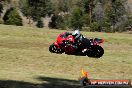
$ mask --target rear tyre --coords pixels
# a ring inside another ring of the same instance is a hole
[[[62,54],[63,52],[63,50],[57,47],[57,46],[53,44],[49,46],[49,50],[51,53],[55,53]]]
[[[100,46],[94,46],[94,57],[98,58],[102,57],[102,56],[104,53],[104,49]]]
[[[93,46],[90,46],[87,51],[87,56],[90,57],[94,57],[94,50]]]
[[[95,45],[97,46],[91,46],[88,51],[87,54],[88,58],[89,57],[99,58],[102,57],[103,53],[104,55],[104,50],[101,46]]]

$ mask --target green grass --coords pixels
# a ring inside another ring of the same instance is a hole
[[[132,34],[114,33],[101,33],[95,32],[97,33],[89,32],[82,32],[86,37],[91,38],[97,37],[104,38],[105,40],[104,44],[101,46],[104,48],[105,52],[104,56],[99,59],[91,58],[90,58],[86,56],[78,56],[62,54],[54,54],[49,52],[48,49],[49,45],[53,43],[56,39],[57,35],[63,32],[65,32],[60,30],[44,29],[40,29],[27,27],[22,27],[10,26],[0,25],[0,86],[6,86],[3,88],[29,88],[29,86],[35,86],[35,88],[43,88],[41,87],[47,88],[51,87],[52,88],[65,88],[63,84],[65,84],[70,85],[66,88],[72,87],[70,86],[73,85],[77,82],[78,85],[78,78],[81,74],[81,68],[83,68],[89,72],[90,76],[90,78],[99,79],[131,79],[132,81]],[[45,87],[43,86],[48,86],[49,87]]]

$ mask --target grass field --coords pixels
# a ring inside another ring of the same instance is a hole
[[[54,54],[49,52],[48,49],[49,45],[53,43],[56,39],[57,35],[63,32],[65,32],[60,30],[44,29],[40,29],[27,27],[22,27],[10,26],[0,25],[0,88],[75,88],[79,87],[78,77],[81,75],[81,68],[83,68],[88,71],[89,71],[90,77],[90,78],[99,79],[131,79],[132,81],[132,34],[120,33],[104,33],[82,32],[86,37],[90,38],[94,37],[105,38],[105,43],[101,46],[104,48],[105,52],[104,56],[99,59],[91,58],[84,56],[79,56],[60,54]]]

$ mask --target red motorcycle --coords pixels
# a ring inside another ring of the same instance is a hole
[[[104,53],[104,49],[99,45],[104,42],[104,39],[94,38],[96,39],[88,39],[84,37],[83,36],[83,35],[80,36],[80,40],[83,40],[78,44],[76,46],[76,43],[72,35],[68,35],[67,32],[65,32],[63,33],[58,35],[56,42],[55,42],[51,45],[49,47],[49,51],[53,53],[57,53],[60,54],[64,53],[74,55],[80,55],[92,57],[98,58],[102,56]]]

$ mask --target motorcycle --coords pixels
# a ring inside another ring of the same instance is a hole
[[[82,43],[81,41],[78,45],[74,45],[75,43],[75,41],[72,35],[67,35],[67,32],[66,32],[59,34],[57,38],[56,42],[55,42],[49,46],[49,51],[53,53],[61,54],[63,53],[71,55],[79,55],[91,57],[98,58],[102,57],[104,53],[104,49],[102,48],[100,44],[104,42],[104,39],[95,38],[93,39],[88,39],[82,36],[80,37],[82,41]]]

